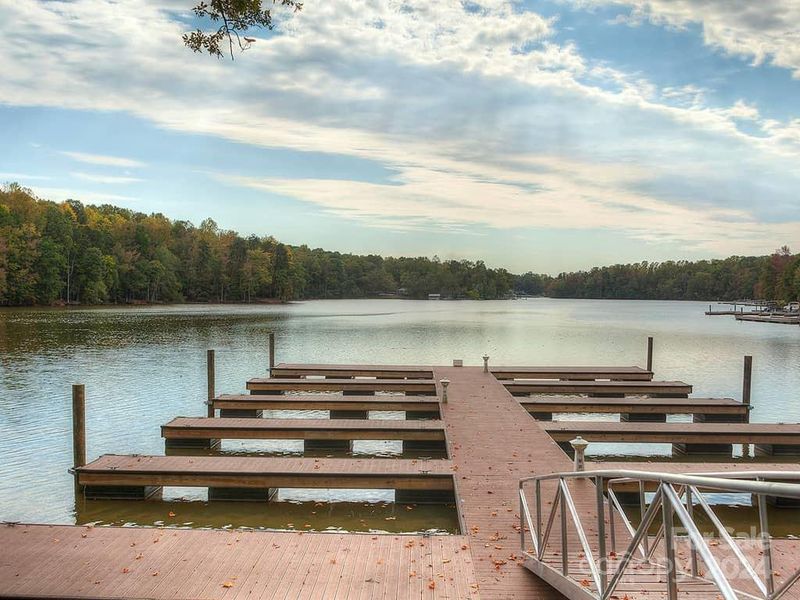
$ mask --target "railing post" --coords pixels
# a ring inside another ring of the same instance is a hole
[[[214,411],[213,402],[215,398],[215,350],[209,348],[207,351],[207,417],[214,417]]]
[[[760,536],[762,545],[763,563],[765,574],[765,583],[768,594],[771,597],[774,592],[774,583],[772,563],[771,544],[768,526],[767,505],[766,496],[763,494],[757,494],[757,498],[759,517]]]
[[[81,491],[81,487],[78,482],[78,474],[74,470],[86,464],[86,445],[85,422],[85,386],[82,384],[74,384],[72,387],[72,410],[73,442],[73,466],[74,484],[75,498],[77,499]]]
[[[640,515],[644,515],[646,510],[646,506],[645,489],[644,482],[640,480],[638,483],[639,498],[640,510]],[[646,530],[642,539],[644,549],[645,557],[646,562],[649,562],[649,535]]]
[[[525,553],[525,518],[524,520],[525,509],[523,505],[523,483],[521,480],[519,483],[519,507],[520,529],[520,548],[522,553]],[[538,543],[535,551],[538,556]],[[530,532],[533,538],[534,532]]]
[[[541,514],[542,510],[541,499],[541,481],[537,479],[535,482],[535,487],[536,503],[535,501],[536,520],[537,548],[539,548],[539,559],[543,554],[542,544],[543,538]]]
[[[670,600],[677,600],[676,566],[673,533],[673,511],[672,500],[670,496],[666,494],[662,494],[662,514],[664,530],[665,549],[665,553],[667,572],[667,598]],[[669,484],[661,483],[662,486]]]
[[[603,478],[596,475],[595,479],[597,506],[598,528],[598,546],[600,578],[600,588],[599,590],[601,598],[604,593],[607,586],[608,579],[607,574],[607,561],[605,523],[605,506],[603,490]],[[609,506],[609,512],[613,511],[613,507]]]
[[[558,480],[560,499],[560,517],[561,539],[562,567],[562,572],[566,577],[569,573],[569,559],[568,546],[567,523],[567,519],[566,510],[567,512],[566,500],[564,497],[563,487],[565,484],[563,479]]]
[[[272,377],[272,371],[275,365],[275,337],[274,332],[269,332],[268,336],[269,344],[269,376]]]
[[[654,338],[650,335],[647,340],[647,353],[646,370],[652,372],[653,368],[653,342]]]
[[[690,545],[691,573],[696,578],[698,572],[697,549],[690,537],[689,541]],[[690,518],[693,522],[693,498],[692,491],[690,486],[686,486],[685,493],[686,499],[685,499],[687,511]]]

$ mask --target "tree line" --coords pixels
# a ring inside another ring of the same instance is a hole
[[[504,269],[488,269],[483,262],[451,261],[423,258],[384,258],[375,255],[361,256],[283,244],[271,237],[242,237],[235,232],[221,229],[209,218],[196,226],[186,221],[173,221],[161,214],[148,215],[109,205],[91,206],[73,200],[57,203],[36,198],[31,191],[12,183],[0,188],[0,305],[22,305],[68,303],[243,302],[320,298],[365,298],[384,294],[423,298],[434,292],[449,298],[495,299],[507,297],[513,290],[513,276]]]
[[[783,304],[800,299],[800,254],[794,256],[788,247],[784,246],[768,256],[752,257],[735,256],[716,260],[645,262],[599,267],[586,271],[562,273],[554,277],[529,273],[516,277],[515,286],[517,290],[528,294],[562,298],[649,299],[657,300],[730,300],[753,299],[775,301]]]
[[[63,303],[244,302],[322,298],[359,298],[385,296],[427,298],[430,293],[456,299],[503,299],[515,293],[569,298],[620,298],[717,300],[749,297],[790,301],[800,296],[800,255],[792,255],[786,247],[768,257],[733,257],[723,260],[688,262],[640,263],[599,268],[553,276],[531,273],[514,275],[502,268],[490,269],[481,261],[355,255],[284,244],[271,237],[245,236],[220,228],[209,218],[196,226],[187,221],[173,221],[161,214],[145,214],[109,205],[86,205],[74,200],[59,203],[43,200],[15,183],[0,187],[0,305],[47,305]]]

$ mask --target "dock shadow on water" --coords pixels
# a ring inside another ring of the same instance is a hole
[[[78,499],[75,504],[75,522],[81,525],[110,526],[143,526],[189,528],[258,529],[300,531],[313,531],[455,534],[460,533],[455,505],[395,504],[392,490],[351,490],[281,489],[277,498],[268,502],[208,502],[206,491],[194,488],[164,488],[163,500],[149,501],[96,500]],[[351,500],[361,497],[361,501]]]

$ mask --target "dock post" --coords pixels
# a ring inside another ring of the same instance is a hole
[[[214,417],[214,408],[213,403],[215,396],[215,350],[209,348],[207,351],[207,417],[212,418]]]
[[[485,354],[482,358],[483,358],[484,366],[483,372],[487,373],[489,372],[488,363],[490,357],[489,356]]]
[[[750,407],[751,401],[752,366],[752,356],[746,355],[744,358],[743,383],[742,402]]]
[[[269,332],[268,336],[269,338],[269,376],[272,377],[272,371],[275,365],[275,339],[274,332]]]
[[[647,343],[647,353],[646,370],[652,372],[653,368],[653,337],[649,335]]]
[[[743,376],[743,380],[742,403],[748,406],[748,411],[742,421],[749,423],[750,421],[751,394],[752,374],[752,355],[744,355]],[[750,457],[750,444],[743,444],[743,457]],[[756,454],[765,450],[765,448],[759,448],[754,448]],[[769,454],[772,454],[772,448],[769,448]]]
[[[72,413],[73,435],[73,470],[82,467],[86,464],[86,444],[85,421],[85,386],[82,384],[74,384],[72,387]],[[78,475],[76,471],[74,475],[75,479],[75,487],[76,499],[82,489],[78,483]]]
[[[441,379],[440,382],[442,386],[442,403],[448,403],[447,389],[450,382],[448,379]]]

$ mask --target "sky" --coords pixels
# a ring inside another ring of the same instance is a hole
[[[306,0],[300,12],[275,9],[275,30],[249,33],[258,40],[233,60],[194,54],[182,45],[181,34],[199,25],[191,15],[192,0],[29,0],[3,4],[0,30],[0,182],[19,182],[43,198],[112,204],[198,223],[207,217],[242,234],[271,235],[284,242],[347,252],[477,259],[513,270],[551,273],[613,263],[765,254],[784,244],[800,249],[800,0],[468,0]]]

